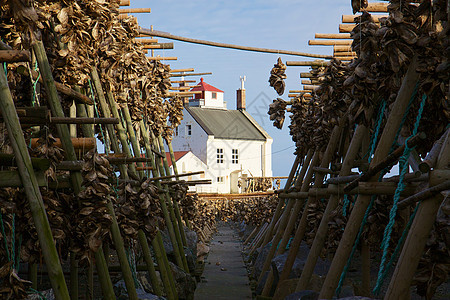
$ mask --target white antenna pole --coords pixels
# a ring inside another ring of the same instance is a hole
[[[246,89],[244,87],[244,83],[246,80],[246,76],[244,75],[245,76],[240,76],[241,86],[241,90],[242,90]]]

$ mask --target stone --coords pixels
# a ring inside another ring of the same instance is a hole
[[[149,293],[154,293],[154,290],[152,284],[148,275],[148,272],[137,272],[137,278],[141,285],[144,290],[145,291]],[[162,282],[158,271],[156,271],[158,282],[161,289],[162,291],[163,289],[163,284]]]
[[[302,291],[296,292],[285,297],[285,300],[317,300],[319,296],[319,293],[309,290],[306,290]]]
[[[255,278],[259,278],[260,274],[261,274],[264,263],[269,252],[270,251],[271,243],[268,243],[268,244],[262,247],[259,251],[254,263],[253,268],[253,274]]]
[[[204,256],[205,256],[209,253],[210,249],[211,248],[202,242],[199,242],[197,245],[197,260],[202,260]]]
[[[196,286],[196,282],[194,278],[189,274],[185,272],[185,271],[174,264],[170,262],[169,262],[173,275],[175,282],[176,287],[178,296],[178,299],[193,299]]]
[[[189,228],[185,227],[185,231],[187,246],[184,250],[186,257],[189,269],[191,272],[195,270],[196,266],[197,256],[197,244],[198,240],[196,232],[188,229]]]
[[[48,289],[50,290],[41,291],[38,293],[32,294],[30,295],[25,299],[30,300],[40,300],[44,298],[42,297],[46,297],[43,299],[51,300],[55,300],[55,296],[52,289]]]
[[[123,280],[119,280],[114,286],[114,290],[116,297],[117,300],[128,300],[128,296],[125,283]],[[163,297],[157,296],[147,292],[144,289],[140,288],[136,288],[137,295],[140,300],[165,300],[165,298]]]

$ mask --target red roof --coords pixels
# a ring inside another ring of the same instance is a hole
[[[195,87],[190,90],[193,91],[204,91],[219,92],[223,93],[223,91],[213,86],[208,84],[203,81],[203,78],[201,78],[200,82]]]
[[[190,151],[174,151],[175,160],[177,161],[189,152]],[[166,157],[170,168],[171,165],[172,167],[172,162],[171,160],[170,153],[168,152],[166,152]]]

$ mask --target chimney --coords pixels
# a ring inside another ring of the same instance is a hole
[[[246,108],[246,97],[245,93],[244,82],[246,79],[245,75],[244,77],[240,77],[241,83],[241,88],[237,90],[237,94],[236,98],[237,100],[237,104],[236,106],[238,110],[245,110]]]

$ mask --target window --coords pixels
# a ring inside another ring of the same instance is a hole
[[[216,92],[212,92],[212,99],[217,99],[217,93]]]
[[[222,175],[221,177],[217,177],[217,182],[219,183],[223,183],[224,182],[224,178]]]
[[[188,136],[192,135],[192,126],[190,125],[186,125],[186,133]]]
[[[176,127],[175,130],[175,136],[178,136],[178,127]]]
[[[232,164],[238,164],[239,160],[238,155],[239,157],[238,153],[238,149],[232,149]]]
[[[222,163],[224,162],[224,158],[223,149],[217,149],[217,163]]]

